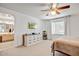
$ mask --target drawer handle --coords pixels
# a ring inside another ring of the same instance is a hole
[[[29,41],[31,41],[30,39]]]
[[[28,43],[31,44],[31,42]]]

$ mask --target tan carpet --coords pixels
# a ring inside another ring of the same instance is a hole
[[[0,55],[5,56],[3,55],[8,56],[51,56],[51,47],[52,41],[50,40],[44,40],[42,41],[38,44],[28,47],[22,47],[24,46],[16,48],[11,48],[1,51],[0,50]],[[57,54],[58,54],[58,53],[57,52]]]
[[[4,42],[0,43],[0,51],[8,49],[13,47],[14,45],[14,41],[10,41],[8,42]]]

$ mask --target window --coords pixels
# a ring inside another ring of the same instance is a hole
[[[4,32],[4,25],[0,24],[0,32]]]
[[[52,21],[52,34],[64,34],[65,32],[65,25],[64,21]]]

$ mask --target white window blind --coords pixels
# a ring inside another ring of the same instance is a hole
[[[65,32],[65,22],[63,21],[52,21],[51,28],[52,28],[51,31],[52,29],[52,34],[64,34]]]

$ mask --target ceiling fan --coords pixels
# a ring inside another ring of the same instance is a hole
[[[55,14],[60,14],[62,12],[60,11],[66,9],[70,8],[70,5],[67,5],[59,7],[57,6],[60,4],[56,3],[51,3],[49,7],[49,9],[41,10],[42,11],[47,11],[49,12],[45,15],[48,16],[50,14],[48,13]]]

